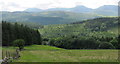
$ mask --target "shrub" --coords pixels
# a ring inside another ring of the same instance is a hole
[[[20,52],[23,48],[24,50],[25,41],[22,39],[18,39],[13,41],[13,45],[19,47]]]
[[[55,43],[54,45],[55,40],[53,39],[51,39],[49,43],[50,46],[55,46]]]
[[[112,44],[107,42],[102,42],[104,43],[100,43],[99,48],[100,49],[114,49],[115,48]]]
[[[119,43],[117,39],[114,39],[109,42],[117,49],[119,48]]]

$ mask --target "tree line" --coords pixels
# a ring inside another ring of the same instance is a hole
[[[2,45],[5,46],[10,46],[14,45],[13,41],[19,39],[23,39],[25,41],[25,45],[26,45],[39,44],[37,45],[41,44],[41,36],[38,30],[34,29],[32,29],[22,24],[18,24],[16,21],[16,23],[12,23],[4,21],[2,21]]]
[[[87,36],[89,37],[83,36],[79,36],[81,37],[76,36],[66,37],[62,37],[51,39],[49,40],[49,44],[48,45],[54,46],[67,49],[120,49],[120,45],[119,41],[120,39],[120,35],[117,37],[105,37],[99,38],[95,37],[91,37]]]

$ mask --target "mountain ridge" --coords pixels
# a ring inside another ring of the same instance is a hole
[[[94,9],[90,8],[80,5],[78,6],[76,6],[72,8],[51,8],[44,10],[36,8],[35,9],[33,8],[29,8],[26,10],[23,11],[28,12],[39,12],[52,11],[66,11],[78,13],[94,13],[108,16],[118,16],[118,11],[117,13],[118,9],[118,6],[114,5],[107,5],[101,6],[98,8]],[[112,13],[112,14],[111,15],[111,13]]]

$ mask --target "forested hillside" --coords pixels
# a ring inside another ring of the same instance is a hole
[[[102,49],[106,48],[111,49],[112,47],[112,49],[116,48],[118,49],[120,44],[118,42],[118,17],[106,17],[102,18],[99,18],[87,20],[74,23],[70,24],[66,24],[52,25],[44,26],[44,28],[40,29],[39,29],[42,36],[43,36],[45,43],[46,44],[59,47],[61,48],[72,49],[98,49],[102,48]],[[112,29],[115,28],[115,30]],[[45,42],[48,41],[48,43]]]
[[[74,22],[73,24],[84,24],[84,27],[87,28],[91,29],[93,31],[106,31],[114,27],[118,28],[116,27],[118,27],[118,23],[119,19],[118,17],[104,17],[102,18],[98,18],[86,20],[81,22],[82,21],[78,22]]]
[[[2,21],[2,45],[5,46],[12,46],[13,45],[13,41],[18,39],[22,39],[25,40],[25,45],[39,44],[41,44],[41,36],[39,32],[38,31],[38,30],[30,28],[22,24],[15,23],[11,23],[4,21]]]
[[[102,32],[100,33],[107,32],[109,35],[109,33],[112,34],[112,32],[110,31],[114,31],[111,29],[116,28],[115,32],[113,34],[117,34],[118,32],[117,33],[118,29],[118,17],[104,17],[102,18],[98,18],[86,20],[78,22],[76,22],[69,24],[63,24],[51,25],[47,25],[43,27],[45,28],[40,29],[40,32],[45,35],[48,36],[52,34],[56,36],[65,35],[74,35],[72,34],[77,35],[81,35],[79,34],[84,35],[84,34],[87,35],[89,33],[98,32]]]

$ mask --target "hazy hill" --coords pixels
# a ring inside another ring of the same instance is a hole
[[[35,12],[37,13],[31,12],[2,12],[2,19],[6,21],[17,22],[36,22],[44,25],[53,24],[64,24],[78,21],[88,19],[99,17],[101,17],[101,15],[99,15],[91,13],[76,13],[72,12],[58,11],[50,11],[46,12]]]
[[[44,10],[39,9],[35,8],[29,8],[24,11],[32,12],[36,12],[49,11],[67,11],[81,13],[94,13],[102,15],[111,16],[117,16],[118,14],[118,6],[114,5],[105,5],[95,9],[88,8],[84,6],[81,5],[80,7],[80,5],[72,8],[52,8]]]
[[[94,14],[95,13],[108,16],[118,16],[118,6],[112,5],[105,5],[103,6],[102,6],[94,10]]]
[[[51,8],[43,11],[67,11],[72,12],[83,13],[87,13],[92,11],[93,9],[85,7],[86,6],[75,6],[77,7],[69,8]]]
[[[78,6],[71,8],[52,8],[45,10],[38,9],[36,8],[29,8],[24,11],[6,12],[8,11],[2,12],[0,12],[1,15],[2,13],[2,17],[0,17],[0,19],[7,21],[16,22],[36,22],[44,25],[55,24],[67,24],[73,22],[80,21],[88,19],[99,18],[97,17],[112,16],[118,16],[118,11],[117,13],[118,7],[119,6],[111,5],[105,5],[100,7],[96,9],[94,9],[88,8],[84,6]]]
[[[85,7],[86,6],[77,6],[73,8],[70,8],[71,13],[72,12],[83,13],[89,13],[93,11],[93,9]]]
[[[23,11],[27,12],[42,12],[43,10],[36,8],[29,8]]]

